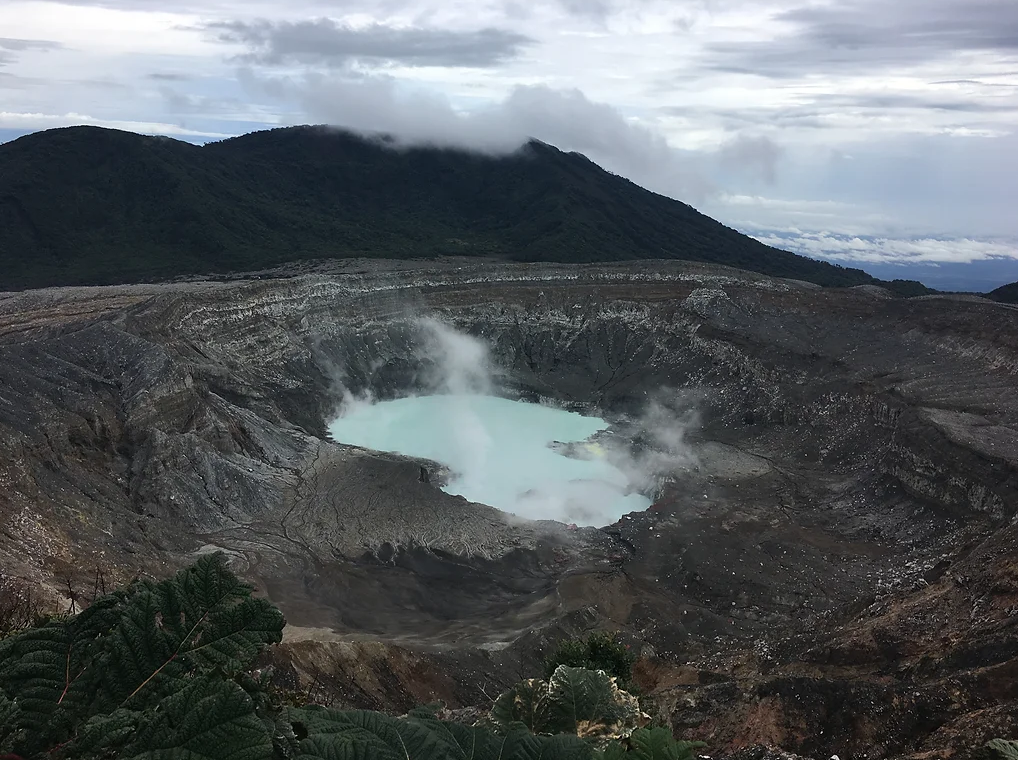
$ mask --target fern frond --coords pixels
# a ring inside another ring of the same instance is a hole
[[[18,748],[19,754],[30,755],[73,738],[75,727],[84,727],[93,716],[112,716],[119,710],[141,711],[160,706],[165,698],[178,695],[199,674],[215,671],[232,675],[251,663],[262,646],[280,641],[285,619],[267,600],[251,598],[251,588],[229,573],[222,554],[203,556],[195,565],[160,583],[140,581],[97,601],[77,617],[28,630],[0,641],[0,691],[18,696],[17,727],[26,737]]]
[[[138,729],[137,734],[118,757],[129,760],[271,760],[273,753],[272,735],[258,717],[251,697],[235,683],[210,677],[197,679],[178,693],[162,701],[158,710],[148,714],[146,722]]]
[[[637,726],[641,717],[638,701],[630,694],[619,689],[615,681],[603,671],[595,671],[562,665],[557,668],[549,681],[532,680],[524,681],[497,699],[488,718],[503,731],[510,731],[515,723],[521,723],[537,734],[570,734],[602,744],[610,740],[628,736]]]
[[[628,739],[629,750],[626,754],[634,760],[692,760],[695,756],[695,750],[706,745],[700,742],[676,741],[668,729],[658,727],[651,729],[642,728],[634,731]]]
[[[263,646],[280,641],[285,622],[281,613],[267,601],[250,597],[251,589],[228,571],[222,554],[204,556],[193,566],[158,584],[143,584],[133,596],[117,623],[105,638],[103,650],[95,660],[95,670],[99,683],[81,682],[82,687],[100,695],[98,709],[109,710],[122,706],[140,709],[175,691],[180,678],[197,669],[218,669],[232,674],[251,662]],[[74,694],[80,701],[84,694]]]
[[[317,707],[287,710],[287,718],[299,740],[298,760],[592,760],[592,747],[575,736],[536,736],[521,728],[499,735],[485,729],[440,721],[432,714],[417,710],[408,718],[396,719],[379,713],[359,711],[341,712]]]
[[[1018,760],[1018,741],[1000,739],[996,739],[987,743],[984,748],[984,755],[995,760]]]
[[[19,717],[20,708],[16,702],[8,698],[0,691],[0,753],[7,753],[12,751],[16,743],[21,741],[22,731],[19,727],[20,722]]]

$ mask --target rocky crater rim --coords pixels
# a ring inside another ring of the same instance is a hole
[[[400,605],[418,604],[417,626],[473,626],[498,607],[516,628],[548,615],[558,577],[615,568],[612,563],[643,556],[641,573],[731,621],[732,600],[760,620],[842,604],[888,569],[880,558],[911,552],[932,557],[950,543],[949,533],[1011,518],[1015,511],[1014,425],[1015,317],[989,304],[957,302],[948,315],[936,299],[887,299],[859,290],[827,290],[701,265],[611,266],[429,264],[402,269],[388,264],[287,279],[38,291],[0,300],[0,433],[8,453],[1,470],[20,528],[3,549],[14,565],[26,566],[56,552],[72,557],[114,550],[124,563],[175,562],[205,544],[228,548],[301,625],[346,631],[413,630]],[[699,464],[653,490],[654,508],[603,530],[568,534],[550,526],[510,523],[499,513],[421,482],[419,465],[403,457],[336,446],[326,440],[326,424],[346,395],[385,398],[424,387],[435,362],[420,357],[417,320],[426,313],[487,345],[495,388],[509,397],[598,412],[624,441],[658,389],[675,389],[697,416],[685,440]],[[785,569],[717,586],[726,564]],[[804,578],[824,575],[835,547],[847,557],[828,590]],[[572,580],[564,605],[580,604],[588,587]],[[362,599],[379,599],[378,583],[387,584],[387,609],[367,609]],[[449,590],[439,581],[453,566],[462,588]],[[694,538],[718,553],[707,558]],[[439,605],[434,587],[450,592]]]
[[[994,735],[1018,734],[1013,685],[1018,596],[1014,555],[1018,508],[1018,311],[973,299],[888,298],[869,289],[825,290],[719,268],[668,263],[573,267],[455,262],[349,263],[293,278],[40,291],[0,297],[0,453],[0,571],[54,588],[93,589],[100,568],[109,587],[138,573],[161,578],[211,548],[226,549],[235,568],[282,608],[296,636],[287,650],[305,686],[324,674],[352,705],[402,710],[424,667],[450,674],[448,698],[463,706],[486,702],[479,685],[514,682],[561,638],[607,627],[652,650],[644,687],[657,695],[663,717],[686,736],[741,746],[750,740],[787,745],[810,756],[948,757],[979,744],[988,711],[1001,718]],[[656,389],[681,389],[696,417],[684,441],[697,457],[682,477],[663,482],[652,507],[598,530],[519,522],[421,481],[419,464],[405,457],[337,445],[326,440],[326,424],[347,393],[383,398],[428,386],[412,319],[427,313],[486,344],[500,394],[595,411],[627,442]]]

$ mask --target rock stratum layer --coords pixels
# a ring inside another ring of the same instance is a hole
[[[398,710],[439,697],[452,707],[481,706],[500,689],[537,668],[542,652],[557,638],[597,627],[617,629],[642,651],[638,680],[661,718],[720,753],[760,744],[822,757],[961,757],[987,737],[1018,733],[1018,567],[1014,519],[1018,504],[1018,309],[973,298],[894,298],[874,287],[833,290],[703,265],[657,262],[607,266],[497,265],[447,259],[439,262],[351,262],[289,278],[29,291],[0,297],[0,568],[82,602],[98,587],[142,572],[161,575],[216,547],[287,613],[289,641],[275,654],[282,674],[348,705]],[[601,529],[570,531],[555,523],[522,523],[421,481],[421,462],[332,443],[324,430],[344,391],[386,397],[417,387],[430,368],[418,353],[417,317],[439,317],[489,342],[505,393],[596,409],[623,425],[665,388],[696,410],[700,425],[688,438],[697,462],[660,482],[652,508]]]

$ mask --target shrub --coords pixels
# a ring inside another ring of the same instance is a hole
[[[400,718],[369,711],[339,711],[316,706],[289,707],[271,687],[270,670],[252,671],[252,665],[264,646],[281,641],[283,614],[228,571],[222,554],[213,554],[162,582],[138,581],[97,599],[81,613],[47,620],[0,640],[0,756],[39,760],[335,760],[611,760],[626,756],[638,760],[690,760],[695,744],[676,742],[668,730],[634,728],[643,718],[633,697],[620,689],[606,673],[561,666],[548,682],[526,681],[498,699],[490,718],[474,726],[445,722],[425,708]]]
[[[602,670],[617,681],[619,687],[625,689],[631,687],[632,667],[636,658],[625,645],[619,642],[611,632],[596,632],[584,639],[570,639],[562,642],[545,662],[545,680],[550,679],[559,666],[563,665],[574,668],[583,668],[591,670]]]
[[[604,672],[560,665],[547,681],[532,679],[524,681],[498,698],[492,708],[489,721],[501,730],[520,723],[536,734],[573,734],[603,746],[609,741],[627,737],[646,720],[636,698],[619,688],[614,680]]]

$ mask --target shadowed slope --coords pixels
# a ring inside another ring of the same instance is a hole
[[[987,294],[987,297],[993,300],[1004,303],[1018,303],[1018,282],[1001,286]]]
[[[13,288],[75,284],[137,282],[183,275],[258,269],[306,259],[356,257],[402,258],[452,255],[569,263],[658,259],[704,261],[834,287],[880,282],[860,270],[847,269],[772,248],[720,224],[683,203],[658,195],[605,171],[582,156],[533,141],[512,155],[495,157],[437,148],[398,149],[329,128],[299,127],[255,133],[201,147],[175,140],[91,127],[76,127],[37,133],[0,146],[0,287]]]

